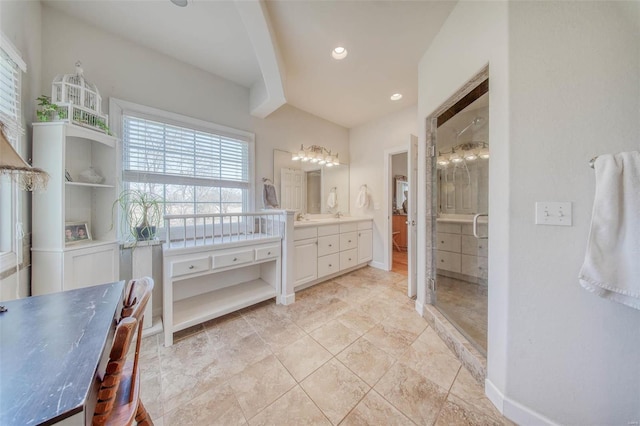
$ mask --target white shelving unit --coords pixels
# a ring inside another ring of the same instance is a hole
[[[184,252],[180,250],[170,250],[166,244],[163,253],[163,322],[165,346],[171,346],[173,342],[173,333],[269,299],[277,297],[281,290],[281,253],[282,249],[280,237],[250,241],[195,247]]]
[[[50,178],[46,190],[33,193],[32,223],[32,293],[36,295],[89,286],[118,280],[119,272],[118,244],[112,214],[112,205],[117,196],[117,177],[118,145],[116,138],[99,132],[62,121],[33,124],[33,165],[48,171]],[[92,240],[65,244],[65,223],[79,222],[88,224]],[[77,182],[78,175],[91,166],[106,180],[100,184]],[[65,169],[74,180],[69,182],[65,180]]]

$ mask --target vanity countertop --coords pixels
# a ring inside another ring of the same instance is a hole
[[[372,220],[372,217],[364,216],[343,216],[339,218],[328,217],[324,218],[312,218],[294,221],[294,227],[299,228],[317,226],[337,224],[345,223],[358,222],[363,221]]]

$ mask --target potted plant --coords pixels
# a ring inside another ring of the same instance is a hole
[[[118,198],[114,201],[113,208],[117,206],[121,208],[123,214],[122,219],[124,226],[128,227],[131,236],[137,241],[142,241],[151,240],[155,238],[157,227],[159,226],[162,214],[161,198],[154,194],[134,189],[128,189],[121,192]]]
[[[38,118],[41,122],[52,121],[55,115],[58,111],[58,105],[51,103],[51,97],[44,95],[42,95],[35,100],[39,101],[38,105],[40,108],[36,112]]]

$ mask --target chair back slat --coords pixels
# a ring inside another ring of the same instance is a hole
[[[107,368],[100,387],[93,419],[93,426],[106,424],[115,402],[118,389],[127,355],[137,322],[136,318],[123,318],[117,326]]]
[[[100,388],[92,422],[94,426],[111,424],[130,423],[119,418],[113,418],[114,415],[119,415],[114,407],[117,402],[118,410],[124,404],[132,404],[139,390],[133,383],[138,375],[138,361],[140,350],[144,312],[151,295],[154,285],[153,279],[149,277],[131,280],[127,286],[123,298],[123,306],[113,342],[106,371]],[[138,396],[137,407],[135,414],[145,424],[153,424]],[[135,346],[135,354],[133,362],[125,363],[135,333],[137,336]],[[127,365],[124,382],[122,378],[125,365]]]

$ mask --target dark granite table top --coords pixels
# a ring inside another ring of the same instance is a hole
[[[95,402],[91,403],[90,398],[95,391],[97,370],[108,356],[115,326],[114,317],[119,310],[123,292],[124,281],[10,301],[1,303],[9,310],[0,314],[0,425],[30,425],[51,424],[81,412],[87,407],[94,408]]]

